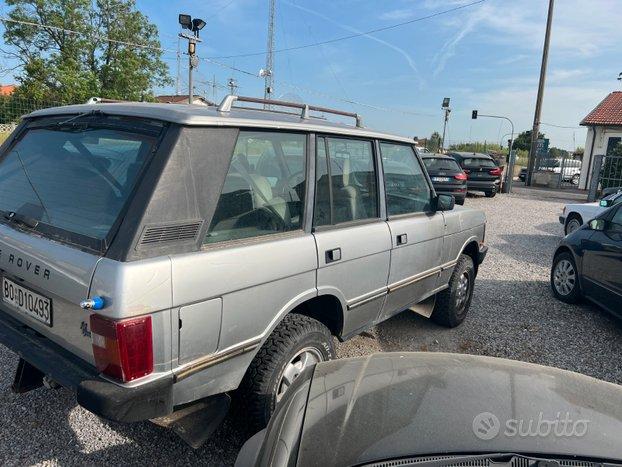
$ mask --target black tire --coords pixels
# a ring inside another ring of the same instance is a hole
[[[496,191],[487,191],[486,190],[485,195],[487,198],[491,198],[495,197],[496,193]]]
[[[577,303],[581,298],[581,294],[579,282],[579,274],[572,254],[568,252],[563,252],[555,255],[551,269],[550,278],[551,288],[554,295],[557,299],[566,303]],[[565,277],[560,270],[564,269],[563,265],[568,265],[572,271],[570,275],[567,271]],[[561,282],[573,283],[569,290],[561,286]],[[573,276],[575,280],[568,280],[571,275]],[[562,275],[556,278],[558,271]],[[559,264],[560,271],[557,270]]]
[[[583,221],[581,216],[576,213],[571,213],[567,218],[565,223],[564,230],[565,236],[573,232],[583,225]]]
[[[333,359],[335,355],[333,339],[328,328],[315,319],[299,314],[288,314],[273,331],[261,348],[251,363],[240,385],[238,393],[240,402],[244,405],[244,416],[253,429],[258,430],[263,429],[267,424],[276,406],[278,387],[286,367],[297,354],[304,349],[311,348],[316,350],[321,356],[323,361]]]
[[[462,205],[464,205],[465,201],[465,198],[460,198],[455,200],[455,204]]]
[[[470,306],[474,289],[475,271],[473,260],[469,255],[462,254],[459,259],[455,267],[449,282],[449,287],[437,295],[434,309],[430,319],[440,325],[451,328],[458,326],[464,321]],[[468,282],[468,288],[466,292],[466,298],[461,296],[458,289],[464,276]],[[464,298],[464,302],[460,299]]]

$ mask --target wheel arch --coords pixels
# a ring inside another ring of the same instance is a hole
[[[465,254],[470,257],[473,261],[475,273],[476,277],[477,276],[479,265],[479,242],[475,239],[470,239],[465,245],[462,250],[460,254]]]
[[[583,226],[584,222],[583,217],[580,212],[575,211],[571,211],[571,212],[567,214],[564,226],[565,231],[570,220],[574,219],[578,219]]]

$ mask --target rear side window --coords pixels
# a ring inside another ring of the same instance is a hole
[[[430,211],[432,203],[432,193],[423,170],[412,148],[408,145],[389,143],[380,143],[385,181],[388,215],[396,215]]]
[[[423,162],[425,166],[428,171],[445,171],[462,172],[458,165],[456,161],[452,159],[440,158],[422,158]]]
[[[73,243],[99,249],[117,220],[137,181],[139,173],[155,147],[162,124],[154,124],[153,131],[141,132],[137,120],[117,120],[113,117],[100,117],[75,120],[74,124],[63,124],[68,117],[48,119],[47,123],[34,122],[7,153],[0,160],[0,209],[6,213],[14,212],[16,217],[27,218],[34,229],[57,236],[70,237]]]
[[[494,168],[498,166],[492,160],[485,158],[465,158],[461,164],[466,167],[480,168]]]
[[[238,137],[227,176],[205,240],[208,244],[296,230],[302,228],[306,181],[306,135],[289,133],[241,131]]]
[[[318,226],[336,224],[360,220],[378,218],[378,198],[374,158],[371,141],[354,139],[326,137],[317,139],[316,168],[316,195],[314,217],[314,225]]]

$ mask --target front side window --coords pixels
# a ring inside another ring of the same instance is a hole
[[[372,143],[366,140],[326,137],[328,138],[318,138],[316,160],[316,199],[314,217],[315,226],[336,224],[360,220],[378,218],[378,199],[375,167]]]
[[[60,238],[72,237],[70,242],[98,249],[110,234],[137,181],[141,169],[152,154],[163,126],[159,123],[140,119],[130,119],[111,116],[97,116],[81,118],[65,123],[71,116],[65,116],[32,122],[14,145],[0,159],[0,211],[14,214],[15,219],[25,219],[34,229]]]
[[[241,131],[235,146],[229,170],[204,243],[214,243],[302,229],[306,181],[306,135],[302,134],[270,132]]]
[[[384,171],[388,216],[430,211],[432,204],[432,193],[423,170],[412,148],[408,145],[391,143],[380,143]]]

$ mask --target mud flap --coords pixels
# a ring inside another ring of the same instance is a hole
[[[410,307],[409,310],[410,310],[418,314],[427,318],[430,318],[434,309],[436,297],[436,294]]]
[[[200,448],[203,444],[221,424],[228,412],[230,405],[231,397],[227,394],[220,394],[200,401],[183,408],[176,410],[169,415],[151,420],[156,425],[172,429],[182,440],[195,449]]]
[[[11,387],[14,393],[24,393],[38,388],[43,386],[43,380],[44,374],[25,360],[20,357],[16,371],[14,381]]]

